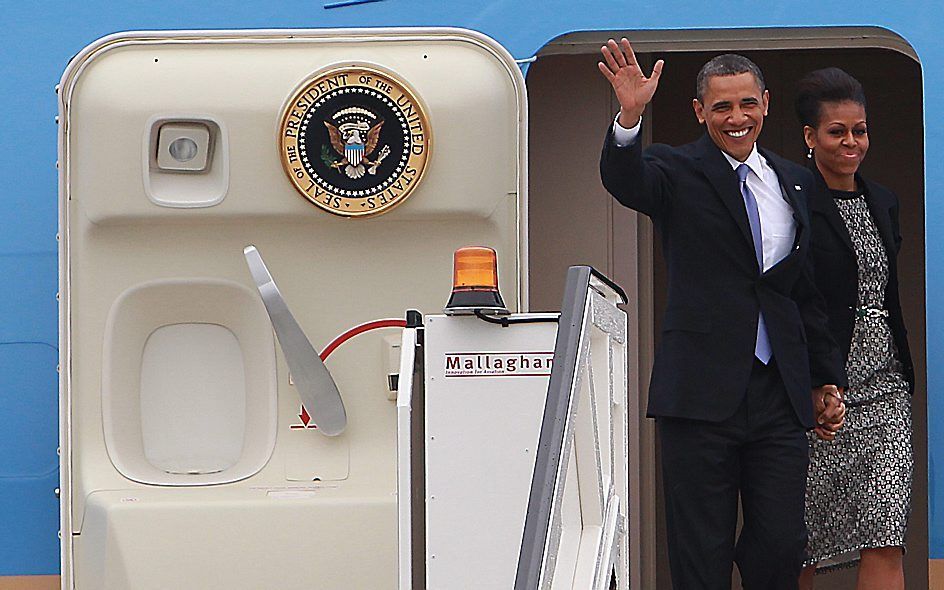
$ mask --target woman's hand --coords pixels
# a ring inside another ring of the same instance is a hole
[[[814,430],[821,439],[831,441],[835,439],[836,434],[843,425],[846,411],[844,403],[842,390],[834,385],[829,384],[814,389],[812,394],[814,409],[814,416],[817,424]]]

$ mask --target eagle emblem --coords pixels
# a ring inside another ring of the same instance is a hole
[[[383,146],[372,160],[371,157],[377,147],[384,122],[382,119],[375,123],[376,116],[366,109],[351,107],[338,112],[332,118],[340,124],[335,125],[325,119],[324,123],[329,133],[331,147],[340,158],[335,157],[324,145],[322,149],[323,158],[330,167],[344,173],[349,179],[359,179],[366,174],[375,175],[380,164],[390,153],[390,146]]]

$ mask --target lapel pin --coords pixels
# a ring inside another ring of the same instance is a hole
[[[795,185],[794,188],[798,191],[802,190],[802,187],[799,185]]]

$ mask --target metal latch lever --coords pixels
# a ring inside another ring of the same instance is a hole
[[[318,429],[327,436],[341,435],[346,426],[346,413],[343,402],[335,382],[288,307],[256,247],[250,244],[244,248],[244,254],[250,271],[266,309],[289,368],[301,400]]]

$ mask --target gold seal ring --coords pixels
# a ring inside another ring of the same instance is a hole
[[[378,68],[364,65],[328,69],[303,82],[286,103],[279,128],[279,149],[283,168],[296,190],[309,201],[324,210],[344,217],[365,217],[384,213],[401,204],[419,185],[429,160],[431,141],[429,121],[422,103],[403,80]]]

